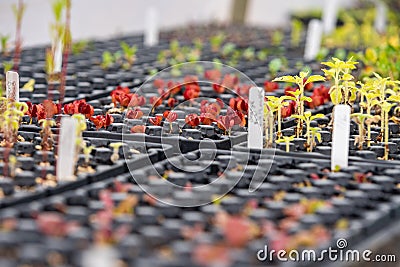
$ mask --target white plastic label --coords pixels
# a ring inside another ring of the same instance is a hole
[[[252,87],[249,92],[248,115],[248,148],[254,148],[263,149],[263,126],[264,104],[264,89],[260,87]]]
[[[157,12],[155,8],[151,7],[147,10],[146,15],[146,27],[144,35],[144,42],[145,46],[153,46],[158,44],[159,40],[159,34],[158,21]]]
[[[76,139],[76,134],[77,122],[75,118],[69,117],[61,117],[61,126],[59,138],[58,150],[57,169],[56,174],[57,172],[57,181],[68,180],[73,177],[75,168]]]
[[[332,140],[331,163],[331,169],[334,170],[338,167],[343,168],[348,166],[349,143],[350,127],[350,118],[351,108],[347,105],[335,105],[333,113],[333,118],[334,122],[333,125]]]
[[[322,22],[319,20],[314,19],[309,22],[309,23],[307,31],[306,41],[305,45],[304,58],[306,61],[310,61],[315,59],[320,50],[323,31],[322,26]]]
[[[11,99],[15,101],[19,102],[19,74],[16,72],[12,71],[8,71],[6,74],[6,97],[7,99]]]
[[[83,267],[105,267],[116,266],[118,256],[117,254],[112,247],[104,246],[97,245],[84,252],[82,257],[82,261],[81,263]]]
[[[54,73],[60,73],[62,70],[63,51],[63,47],[62,41],[59,41],[55,50],[54,59]]]
[[[324,3],[323,16],[322,21],[323,19],[323,26],[324,32],[325,34],[329,34],[336,28],[337,20],[337,16],[339,4],[339,0],[325,0]]]
[[[375,4],[376,11],[376,15],[374,23],[374,27],[378,33],[384,33],[386,30],[386,24],[387,8],[385,4],[382,1],[378,0],[377,0]]]

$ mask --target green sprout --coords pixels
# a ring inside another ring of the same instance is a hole
[[[349,100],[350,101],[353,96],[355,97],[355,90],[356,92],[355,84],[351,81],[355,78],[351,74],[352,70],[356,69],[355,65],[359,62],[352,61],[351,57],[348,61],[343,61],[337,58],[333,57],[332,61],[320,63],[330,68],[328,69],[322,69],[328,79],[333,79],[334,83],[331,87],[329,92],[331,96],[331,100],[335,105],[343,102],[346,104],[350,104]]]
[[[276,143],[285,143],[286,147],[286,152],[290,152],[290,142],[294,140],[295,138],[294,134],[293,136],[281,136],[280,139],[276,140]]]
[[[125,144],[121,142],[116,142],[114,143],[110,143],[109,145],[112,149],[113,147],[113,153],[110,158],[112,162],[114,162],[118,161],[119,157],[119,148],[123,145]]]
[[[9,40],[9,35],[0,35],[0,41],[1,49],[1,53],[4,55],[2,56],[7,56],[9,52],[8,50]]]
[[[310,111],[308,111],[303,114],[305,115],[299,115],[295,114],[290,117],[292,117],[298,119],[298,121],[304,121],[306,125],[306,131],[305,136],[307,140],[307,147],[310,153],[312,150],[313,146],[313,142],[315,142],[313,135],[313,132],[311,126],[311,121],[312,121],[319,118],[323,118],[326,117],[322,114],[320,114],[312,115]],[[315,137],[315,132],[314,135]]]
[[[298,47],[301,41],[302,34],[304,29],[304,25],[303,25],[302,21],[301,21],[297,19],[293,19],[291,22],[291,45],[294,47]]]
[[[372,115],[360,113],[354,113],[350,116],[353,117],[355,122],[358,124],[359,130],[359,134],[355,141],[355,144],[359,144],[358,145],[359,150],[362,150],[365,139],[365,129],[364,124],[366,119],[369,119],[373,117]]]
[[[277,123],[278,127],[277,136],[279,137],[282,135],[281,130],[281,129],[282,115],[281,117],[282,108],[289,105],[289,101],[288,103],[287,100],[296,100],[294,97],[290,96],[282,96],[280,97],[268,96],[268,103],[270,107],[271,108],[277,111]]]
[[[325,78],[319,75],[315,75],[309,76],[309,72],[300,72],[299,75],[293,76],[284,76],[276,78],[272,81],[277,82],[284,82],[293,83],[297,84],[298,88],[299,89],[294,92],[290,92],[296,99],[297,109],[297,113],[300,117],[304,116],[304,101],[311,102],[311,98],[305,96],[304,93],[304,89],[307,84],[315,82],[324,81],[325,81]],[[302,129],[302,125],[298,119],[297,132],[297,136],[298,138],[300,134]]]
[[[101,66],[103,69],[107,69],[111,67],[115,62],[115,60],[114,56],[111,52],[107,51],[104,51],[102,55],[102,61]]]
[[[272,33],[271,42],[273,46],[280,46],[282,44],[284,37],[284,33],[280,30],[276,30]]]
[[[225,34],[221,33],[218,33],[218,34],[211,37],[210,38],[209,42],[210,42],[211,49],[214,53],[215,52],[219,51],[221,47],[223,42],[224,42],[226,38]]]
[[[127,69],[129,69],[133,64],[136,59],[137,46],[136,45],[130,46],[125,42],[121,42],[120,45],[122,49],[124,60],[125,58],[126,63],[124,64],[124,68]]]

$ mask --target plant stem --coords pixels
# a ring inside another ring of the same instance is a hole
[[[272,111],[269,115],[269,119],[270,135],[270,142],[269,147],[272,147],[274,136],[273,137],[274,121],[274,117]]]
[[[277,135],[279,138],[281,135],[281,108],[282,107],[278,106],[277,115],[278,130]]]
[[[22,42],[21,39],[21,34],[22,18],[24,10],[24,5],[23,0],[19,0],[18,2],[16,18],[16,28],[15,47],[13,61],[13,70],[17,72],[19,68],[20,59]]]
[[[288,140],[284,141],[286,142],[286,152],[290,152],[290,141]]]

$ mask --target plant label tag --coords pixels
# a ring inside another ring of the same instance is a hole
[[[378,33],[384,33],[386,30],[386,24],[387,12],[387,8],[385,4],[381,1],[379,0],[375,2],[376,14],[374,23],[374,27]]]
[[[77,120],[71,117],[61,117],[61,126],[60,130],[58,152],[57,167],[56,171],[57,175],[57,181],[68,180],[73,177],[75,168],[76,139]]]
[[[331,169],[334,170],[338,167],[343,168],[348,166],[349,143],[350,127],[350,116],[351,110],[350,106],[346,105],[335,105],[333,113],[333,118],[334,122],[333,125],[332,140],[331,161]]]
[[[60,73],[62,70],[63,51],[62,47],[63,45],[61,41],[59,41],[55,50],[54,59],[54,73]]]
[[[264,104],[264,89],[260,87],[252,87],[249,92],[248,118],[248,148],[254,148],[263,149],[263,126]]]
[[[306,41],[305,45],[304,58],[305,61],[310,61],[315,59],[320,50],[321,42],[322,38],[323,30],[322,22],[320,20],[314,19],[309,22],[309,23],[307,31]]]
[[[323,29],[325,34],[329,34],[336,28],[337,20],[337,16],[339,3],[337,2],[340,0],[325,0],[324,3],[322,20],[323,22]]]
[[[153,7],[151,7],[147,10],[146,15],[146,27],[144,35],[144,44],[149,47],[157,45],[159,41],[159,32],[158,23],[157,10]]]
[[[118,258],[118,256],[115,250],[111,247],[105,246],[101,246],[97,245],[90,248],[83,253],[81,263],[83,267],[94,267],[92,266],[100,267],[104,267],[115,266],[115,264]]]
[[[19,102],[19,74],[16,72],[12,71],[8,71],[6,74],[6,98],[9,99]]]

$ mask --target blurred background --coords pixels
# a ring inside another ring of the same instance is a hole
[[[147,10],[151,7],[157,8],[159,26],[163,29],[190,24],[212,22],[228,22],[232,20],[235,0],[170,0],[166,1],[153,0],[72,0],[72,31],[74,40],[96,38],[105,38],[125,34],[143,32],[146,22],[145,18]],[[244,11],[244,20],[246,24],[275,27],[289,25],[290,14],[297,11],[316,9],[321,9],[326,0],[286,0],[282,1],[268,0],[247,0],[247,9],[245,10],[239,6],[239,10]],[[22,32],[24,47],[49,43],[49,24],[53,19],[51,9],[51,0],[30,0],[25,2],[27,6],[23,21]],[[15,30],[15,21],[11,7],[18,0],[0,0],[0,34],[5,35],[10,35],[12,40]],[[354,4],[355,0],[340,0],[340,7],[345,8]]]

